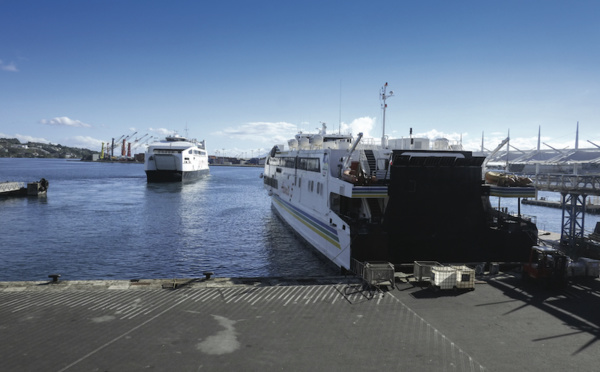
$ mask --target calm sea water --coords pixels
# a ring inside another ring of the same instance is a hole
[[[147,184],[142,164],[96,163],[51,159],[0,159],[0,181],[34,181],[44,177],[51,183],[46,197],[0,198],[0,281],[47,280],[47,274],[60,273],[63,279],[113,279],[202,277],[202,272],[209,270],[222,277],[286,276],[315,276],[336,274],[338,270],[333,269],[299,240],[274,214],[260,178],[262,168],[212,167],[210,176],[190,184]],[[556,232],[561,231],[561,213],[559,209],[522,205],[521,213],[536,218],[539,229]],[[517,213],[517,199],[502,198],[499,205]],[[585,229],[591,232],[600,216],[586,215]],[[560,194],[540,193],[551,200],[560,200]],[[492,198],[492,205],[498,207],[498,198]]]
[[[554,208],[521,204],[521,215],[530,216],[537,225],[538,229],[541,230],[560,233],[562,225],[562,210],[558,208]],[[510,213],[514,214],[518,214],[518,199],[514,198],[504,198],[490,197],[491,206],[496,207],[507,208]],[[600,222],[600,216],[596,214],[592,214],[586,213],[583,222],[586,237],[589,233],[593,232],[597,222]],[[561,194],[553,192],[538,192],[538,198],[543,197],[551,201],[561,201]],[[598,197],[588,196],[587,201],[596,204],[600,204]]]
[[[46,280],[49,273],[60,273],[65,280],[88,279],[113,279],[202,277],[202,272],[208,270],[221,277],[289,276],[311,276],[330,275],[338,273],[300,241],[274,214],[260,177],[263,168],[211,167],[210,176],[188,184],[147,184],[142,164],[95,163],[54,159],[0,159],[0,181],[34,181],[44,177],[51,183],[46,197],[0,198],[0,281]]]

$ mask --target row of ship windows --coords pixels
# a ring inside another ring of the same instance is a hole
[[[307,187],[308,191],[313,192],[314,192],[315,188],[315,181],[310,179],[307,183]],[[322,195],[323,195],[323,187],[324,185],[320,182],[316,182],[316,190],[317,194]],[[298,182],[298,186],[302,188],[302,178],[299,178]]]
[[[173,154],[182,153],[182,150],[172,149],[154,149],[154,153],[157,154]],[[187,153],[197,155],[206,155],[206,151],[196,150],[188,150]]]
[[[309,171],[320,172],[320,158],[288,157],[280,157],[276,158],[269,158],[268,161],[269,165],[280,166],[286,168],[305,170]]]
[[[268,185],[275,188],[278,188],[278,183],[276,178],[272,177],[264,176],[264,184]],[[324,191],[324,184],[320,182],[316,182],[316,190],[317,194],[322,195],[323,195]],[[311,192],[314,192],[315,188],[315,182],[314,180],[311,180],[307,181],[307,190]],[[302,178],[298,178],[298,187],[302,187]]]

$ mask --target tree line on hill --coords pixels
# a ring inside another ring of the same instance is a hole
[[[21,143],[17,138],[0,138],[0,158],[72,158],[86,160],[91,159],[93,154],[98,154],[98,152],[83,148],[78,148],[45,143],[33,142]]]

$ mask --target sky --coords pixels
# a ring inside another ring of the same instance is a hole
[[[509,135],[513,146],[522,150],[535,149],[539,130],[544,144],[557,148],[573,148],[579,124],[579,147],[594,147],[588,140],[600,145],[600,1],[506,0],[444,1],[262,0],[228,1],[82,0],[0,0],[0,137],[101,150],[102,143],[128,135],[133,144],[175,133],[205,141],[210,154],[251,157],[269,150],[275,144],[285,143],[300,131],[315,133],[325,122],[329,132],[362,133],[367,137],[381,138],[383,131],[381,88],[388,83],[385,134],[390,138],[408,137],[411,127],[415,136],[461,141],[466,150],[480,151],[483,136],[484,148],[491,150]],[[143,152],[143,146],[134,147],[134,152]]]

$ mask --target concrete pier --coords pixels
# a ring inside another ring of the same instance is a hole
[[[600,347],[599,280],[593,280],[556,290],[543,289],[532,283],[522,282],[517,272],[479,277],[474,292],[434,292],[403,277],[396,278],[396,288],[370,297],[361,291],[360,280],[348,277],[311,278],[180,279],[176,280],[94,281],[0,282],[0,330],[3,342],[0,357],[4,371],[194,371],[205,370],[228,371],[364,371],[401,370],[455,371],[564,370],[592,371],[598,369]]]

